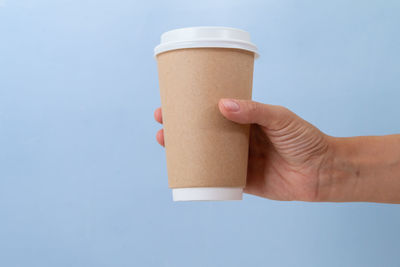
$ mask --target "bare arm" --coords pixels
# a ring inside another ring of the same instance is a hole
[[[330,138],[330,155],[325,166],[321,172],[319,188],[319,200],[339,202],[346,201],[362,201],[392,203],[400,203],[400,135],[390,135],[386,136],[366,136],[346,138]]]

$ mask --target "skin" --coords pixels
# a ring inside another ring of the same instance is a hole
[[[362,201],[369,202],[400,203],[400,135],[339,138],[328,136],[312,125],[284,107],[265,104],[252,101],[232,99],[221,99],[218,105],[221,113],[226,119],[242,124],[251,124],[247,184],[244,192],[269,199],[289,201],[306,201],[319,202],[323,201],[336,202]],[[157,141],[164,147],[164,136],[162,128],[156,135]],[[156,121],[162,124],[162,112],[159,107],[154,114]]]

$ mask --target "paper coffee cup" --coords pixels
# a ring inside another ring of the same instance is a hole
[[[249,137],[249,125],[241,125],[230,121],[223,117],[218,108],[218,103],[221,98],[251,99],[254,60],[258,55],[256,46],[251,43],[249,33],[238,29],[222,27],[194,27],[174,30],[162,34],[160,43],[154,50],[158,65],[160,91],[162,108],[165,144],[169,186],[172,190],[174,201],[219,200],[241,200],[243,189],[246,183]]]

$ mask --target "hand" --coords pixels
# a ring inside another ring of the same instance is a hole
[[[226,118],[236,123],[245,124],[251,124],[247,184],[244,192],[271,199],[282,200],[319,201],[319,187],[321,176],[321,170],[327,169],[329,142],[330,137],[324,134],[312,125],[284,107],[269,105],[251,101],[223,99],[219,103],[219,109]],[[159,130],[156,136],[158,142],[164,146],[164,139],[163,130]],[[162,124],[162,114],[159,107],[155,112],[155,119]]]

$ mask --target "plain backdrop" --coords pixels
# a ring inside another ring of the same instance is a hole
[[[286,106],[331,136],[378,135],[400,133],[400,1],[374,1],[298,1],[274,0],[262,1],[204,0],[200,1],[64,0],[0,0],[0,267],[89,266],[274,266],[400,266],[400,205],[357,203],[322,203],[278,202],[247,195],[239,202],[173,203],[167,181],[164,149],[155,142],[155,133],[161,127],[153,119],[153,110],[160,105],[156,63],[152,53],[162,32],[179,27],[211,25],[237,27],[249,31],[261,54],[255,65],[253,98],[258,101]]]

